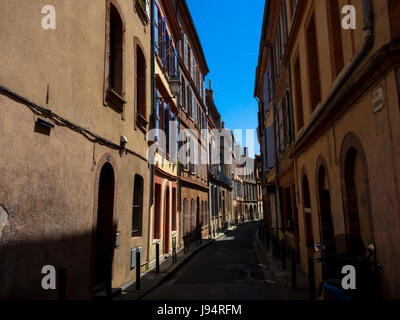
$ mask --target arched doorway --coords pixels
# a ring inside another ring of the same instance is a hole
[[[94,292],[96,292],[105,288],[106,284],[111,282],[112,274],[112,263],[114,251],[115,237],[115,232],[113,222],[114,212],[115,180],[114,171],[112,165],[108,162],[103,165],[100,175],[98,190],[97,224],[96,229],[95,252],[94,277]]]
[[[369,198],[368,181],[366,175],[362,154],[355,147],[350,147],[346,152],[342,169],[342,178],[344,182],[344,210],[346,230],[346,241],[348,253],[354,256],[363,256],[368,254],[368,245],[374,242],[373,236],[371,216],[370,215]]]
[[[309,186],[308,180],[306,175],[303,175],[302,183],[303,199],[303,211],[304,217],[305,231],[306,245],[309,249],[314,247],[314,240],[312,222],[312,217],[311,202]]]
[[[331,198],[329,185],[329,181],[325,164],[320,164],[319,167],[317,177],[317,185],[319,205],[321,236],[323,244],[326,246],[326,253],[331,254],[336,253],[336,248],[334,234],[334,229],[332,217],[331,206]],[[320,160],[321,163],[324,160]]]
[[[164,235],[163,239],[164,243],[164,254],[168,254],[169,252],[170,229],[170,192],[169,187],[167,187],[165,192],[164,211]]]

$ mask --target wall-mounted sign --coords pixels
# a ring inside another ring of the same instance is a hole
[[[380,111],[384,108],[385,104],[385,92],[384,87],[385,86],[381,85],[379,87],[372,92],[371,96],[373,112],[376,113]]]

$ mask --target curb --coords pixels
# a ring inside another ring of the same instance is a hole
[[[185,256],[183,260],[182,260],[176,264],[171,266],[166,270],[166,274],[160,277],[156,284],[149,288],[140,295],[140,296],[132,300],[140,300],[167,280],[174,274],[184,265],[192,259],[196,253],[200,252],[200,251],[214,243],[217,238],[213,239],[209,242],[197,248],[186,256]]]

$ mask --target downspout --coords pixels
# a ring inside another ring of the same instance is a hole
[[[345,84],[372,48],[375,42],[374,27],[374,12],[372,0],[363,0],[363,20],[364,24],[363,29],[365,33],[365,38],[363,46],[357,54],[344,73],[340,78],[335,86],[321,107],[314,116],[307,127],[295,143],[295,149],[297,149],[300,143],[305,137],[309,135],[312,127],[323,122],[331,110],[333,109],[334,105],[330,105]]]
[[[155,95],[156,97],[155,88],[155,52],[154,47],[155,49],[154,26],[154,4],[155,6],[154,0],[150,0],[150,5],[151,17],[150,21],[151,31],[150,30],[151,36],[151,42],[150,55],[151,63],[150,61],[151,69],[151,104],[150,129],[154,129],[156,125],[155,110]],[[151,209],[153,204],[154,190],[154,185],[155,165],[153,164],[151,165],[150,184],[150,194],[149,205],[148,228],[149,232],[148,233],[148,244],[147,257],[148,269],[150,266],[150,252],[152,244],[151,227],[151,221],[152,211]]]

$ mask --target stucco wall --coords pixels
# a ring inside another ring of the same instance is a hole
[[[115,220],[117,230],[120,234],[120,246],[114,253],[113,276],[113,288],[135,279],[135,270],[130,270],[130,249],[143,246],[143,257],[147,257],[150,170],[147,162],[138,157],[91,142],[82,135],[58,124],[47,136],[35,130],[36,116],[27,106],[0,94],[0,144],[3,155],[0,159],[0,204],[7,213],[7,221],[2,227],[0,239],[2,253],[0,297],[34,297],[53,298],[55,293],[41,290],[41,266],[45,264],[67,267],[67,298],[90,298],[93,261],[92,237],[96,218],[96,175],[104,155],[109,154],[114,164],[116,184]],[[146,98],[146,119],[150,118],[150,25],[142,22],[134,7],[135,1],[117,1],[124,24],[124,76],[126,104],[123,115],[104,105],[106,1],[55,0],[51,3],[56,9],[57,29],[53,30],[42,30],[42,7],[49,2],[39,0],[31,1],[1,1],[0,29],[8,32],[0,32],[0,42],[3,49],[0,53],[0,84],[8,89],[111,142],[119,146],[122,135],[128,138],[127,148],[146,158],[147,145],[144,132],[135,129],[135,97],[136,43],[140,43],[146,60],[147,83]],[[142,237],[131,238],[133,190],[135,174],[140,174],[144,181],[143,218]]]

